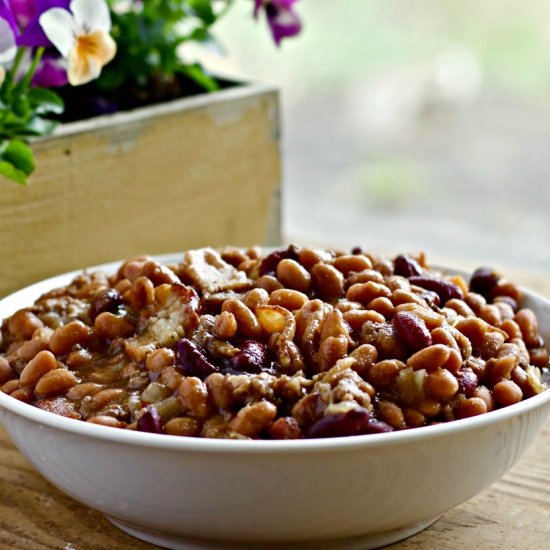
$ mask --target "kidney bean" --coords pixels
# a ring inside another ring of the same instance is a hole
[[[156,409],[153,405],[147,405],[144,409],[144,411],[140,417],[137,422],[137,430],[139,431],[151,433],[162,434],[163,430],[162,422],[159,414]]]
[[[409,280],[412,284],[417,285],[427,290],[435,292],[439,295],[442,304],[444,304],[449,300],[454,298],[462,300],[465,296],[459,286],[449,281],[432,276],[419,275],[410,277]]]
[[[399,336],[409,349],[418,350],[432,345],[432,338],[424,320],[412,312],[402,311],[397,311],[393,319],[393,324]]]
[[[478,386],[478,378],[470,368],[461,368],[455,375],[459,385],[459,392],[467,396],[465,397],[470,397]]]
[[[482,295],[487,298],[499,281],[500,277],[492,268],[485,267],[481,267],[476,269],[471,277],[469,287],[471,291]]]
[[[423,270],[416,260],[408,256],[400,255],[395,258],[394,263],[394,270],[395,274],[408,278],[413,276],[417,276],[423,274]]]
[[[90,307],[90,317],[93,322],[100,313],[107,312],[117,314],[122,304],[122,296],[116,289],[110,288],[112,289],[105,289],[98,292],[95,296]]]
[[[275,273],[279,262],[285,259],[291,259],[296,260],[298,259],[299,251],[296,247],[291,245],[286,249],[275,250],[263,258],[260,264],[259,275],[262,276]]]
[[[218,367],[212,364],[207,358],[203,350],[193,342],[187,338],[183,338],[178,341],[175,346],[176,366],[185,376],[194,376],[204,381],[208,375],[221,371]]]
[[[229,369],[229,373],[233,371],[237,373],[245,372],[248,373],[258,373],[264,370],[269,370],[269,363],[267,346],[259,341],[249,339],[244,341],[240,345],[240,351],[230,359],[228,363]]]
[[[345,413],[330,414],[325,416],[311,426],[308,430],[306,436],[308,438],[317,438],[340,437],[367,434],[370,428],[369,423],[371,419],[369,411],[363,408],[357,407]]]

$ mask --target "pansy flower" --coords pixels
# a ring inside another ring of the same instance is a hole
[[[21,30],[21,32],[17,39],[18,45],[32,47],[48,47],[52,45],[40,25],[39,20],[43,13],[53,8],[61,8],[68,9],[70,0],[9,0],[14,15]]]
[[[62,8],[54,8],[47,11],[40,16],[39,22],[46,36],[68,62],[68,79],[70,84],[75,85],[84,84],[93,80],[99,76],[104,65],[114,58],[116,51],[116,44],[110,35],[111,23],[109,9],[104,0],[72,0],[69,7],[70,11]]]
[[[16,52],[16,46],[15,37],[11,24],[4,18],[0,16],[0,85],[2,84],[5,78],[5,70],[2,64],[8,63],[14,59]]]
[[[293,9],[293,6],[297,0],[255,0],[254,16],[258,17],[260,10],[264,9],[271,32],[275,42],[278,47],[283,38],[297,35],[301,31],[302,25],[300,19]]]

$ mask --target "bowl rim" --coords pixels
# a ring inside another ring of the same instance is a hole
[[[550,387],[541,393],[516,404],[481,415],[434,425],[386,433],[329,438],[290,440],[251,440],[194,438],[117,429],[65,417],[39,409],[0,392],[0,420],[9,413],[36,422],[39,426],[51,428],[90,438],[133,446],[190,452],[240,453],[244,454],[273,453],[303,453],[323,451],[343,451],[352,448],[376,447],[402,444],[452,435],[497,424],[547,406],[550,413]],[[0,299],[0,318],[11,313],[4,313],[23,296],[29,294],[36,297],[45,292],[67,282],[83,272],[112,271],[121,265],[123,260],[79,269],[48,278],[28,286]],[[550,300],[531,290],[521,287],[522,292],[531,299],[541,302],[550,309]],[[181,257],[182,252],[151,256],[160,262],[172,263]],[[435,265],[430,268],[454,274],[468,275],[464,270]]]

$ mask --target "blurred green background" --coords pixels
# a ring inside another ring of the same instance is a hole
[[[240,1],[217,29],[229,55],[222,58],[209,54],[207,61],[211,68],[231,75],[276,84],[282,89],[284,174],[284,228],[286,240],[342,246],[359,244],[380,251],[426,250],[431,256],[550,271],[550,2],[543,0],[444,0],[403,1],[397,0],[302,0],[295,5],[305,25],[301,36],[284,41],[280,50],[273,45],[263,20],[254,25],[250,22],[252,2]]]

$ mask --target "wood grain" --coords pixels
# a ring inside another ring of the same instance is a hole
[[[533,445],[513,469],[497,483],[483,493],[446,513],[428,529],[406,540],[386,547],[393,550],[461,550],[468,548],[487,550],[542,550],[550,548],[550,420]],[[81,505],[52,486],[36,472],[14,447],[5,432],[0,427],[0,550],[144,550],[156,547],[128,536],[113,526],[99,513]],[[530,287],[550,297],[550,278],[533,274],[526,278],[519,274],[515,279],[521,282],[528,279]]]

